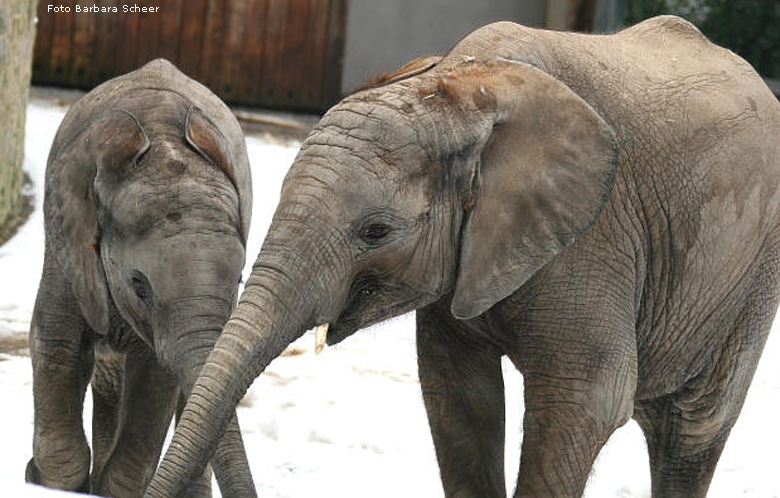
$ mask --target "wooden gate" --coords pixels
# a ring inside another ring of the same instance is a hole
[[[322,111],[339,98],[346,19],[347,0],[67,0],[55,3],[39,2],[37,35],[33,65],[33,83],[89,89],[110,78],[130,71],[157,57],[165,57],[191,77],[203,83],[228,102],[262,107]],[[147,12],[130,12],[134,6],[147,8]],[[70,11],[54,12],[54,7],[64,6]]]

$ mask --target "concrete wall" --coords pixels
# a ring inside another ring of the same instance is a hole
[[[21,190],[23,179],[22,164],[24,152],[24,132],[27,100],[29,92],[33,43],[35,34],[34,22],[37,0],[0,0],[0,237],[9,219],[16,215],[22,201]]]
[[[357,87],[375,75],[394,70],[415,57],[435,53],[444,53],[461,38],[474,29],[490,22],[501,20],[510,20],[524,24],[541,27],[545,23],[547,0],[350,0],[347,28],[342,89],[345,93]]]

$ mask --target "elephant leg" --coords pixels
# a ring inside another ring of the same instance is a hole
[[[95,368],[91,382],[93,405],[92,432],[92,446],[93,458],[91,478],[91,490],[97,490],[103,471],[113,450],[118,430],[123,385],[125,354],[115,351],[106,344],[98,343],[95,347]]]
[[[570,292],[536,292],[531,307],[518,316],[505,311],[499,318],[503,320],[503,328],[515,330],[519,348],[511,357],[523,374],[525,407],[521,458],[515,498],[582,497],[594,461],[604,444],[615,430],[627,422],[632,415],[637,378],[637,361],[632,306],[633,293],[614,290],[594,279],[588,281],[587,287]]]
[[[780,258],[768,258],[758,267],[744,306],[724,344],[709,366],[676,393],[657,399],[637,403],[635,416],[646,437],[650,459],[652,486],[652,497],[657,498],[701,498],[705,497],[727,438],[740,412],[780,301],[780,291],[774,283],[774,278],[780,271]]]
[[[144,491],[155,470],[170,423],[176,408],[181,409],[183,398],[180,394],[175,376],[158,364],[155,354],[140,342],[129,347],[122,365],[123,388],[120,401],[113,445],[101,472],[93,475],[93,492],[118,498],[143,496]],[[208,466],[201,477],[193,482],[184,496],[196,498],[211,498],[211,472]],[[110,426],[107,419],[106,428]]]
[[[505,429],[504,386],[501,368],[501,351],[495,346],[484,341],[474,341],[449,314],[431,306],[417,311],[417,332],[418,366],[423,395],[435,446],[446,497],[469,498],[506,497],[506,490],[504,471],[504,449]]]
[[[175,377],[157,363],[155,354],[144,344],[139,341],[128,348],[123,366],[124,384],[114,445],[102,471],[92,479],[96,483],[92,491],[101,495],[120,498],[141,497],[156,467],[169,426],[175,410],[178,397],[178,390]]]
[[[93,370],[93,333],[83,318],[78,305],[67,282],[62,278],[58,268],[45,265],[32,319],[30,335],[30,348],[33,372],[34,418],[33,457],[27,465],[26,478],[28,482],[65,490],[89,491],[90,452],[84,431],[82,417],[86,389]]]

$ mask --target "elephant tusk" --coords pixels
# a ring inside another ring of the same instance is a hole
[[[325,346],[329,327],[329,323],[325,323],[316,327],[315,336],[315,353],[320,354],[323,350]]]

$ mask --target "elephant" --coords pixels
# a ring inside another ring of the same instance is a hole
[[[237,305],[200,374],[165,457],[147,489],[147,497],[173,496],[209,460],[234,408],[250,384],[287,345],[315,326],[317,345],[338,343],[361,328],[415,309],[419,377],[445,494],[449,498],[504,497],[506,492],[504,472],[505,394],[500,359],[508,356],[524,379],[523,437],[515,497],[581,497],[594,459],[614,430],[634,418],[647,439],[653,497],[704,497],[726,439],[738,416],[780,299],[780,104],[746,61],[711,42],[686,20],[664,15],[608,35],[554,32],[503,21],[481,27],[462,39],[444,57],[418,60],[332,106],[304,142],[285,179],[272,223]]]
[[[44,201],[45,257],[30,329],[30,350],[33,368],[34,416],[33,456],[26,469],[26,481],[50,487],[118,497],[140,497],[155,470],[173,414],[181,408],[235,304],[245,258],[245,245],[251,219],[251,176],[244,137],[237,121],[221,99],[163,59],[157,59],[134,71],[108,81],[86,94],[69,109],[57,132],[47,161]],[[233,418],[211,462],[224,496],[257,496],[237,422]],[[87,443],[82,420],[86,388],[91,383],[93,401],[93,456]],[[188,496],[211,497],[211,472],[208,468],[190,484]]]

